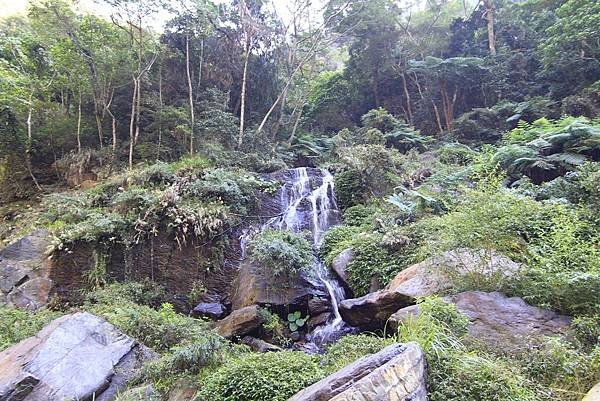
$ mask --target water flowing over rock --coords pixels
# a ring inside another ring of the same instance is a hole
[[[288,401],[384,401],[427,401],[426,382],[426,363],[424,353],[418,344],[412,342],[405,344],[392,344],[376,354],[366,356],[358,360],[291,397]]]
[[[510,298],[499,292],[468,291],[456,295],[442,298],[447,302],[454,304],[459,311],[467,315],[470,321],[468,329],[470,338],[484,343],[491,347],[514,350],[526,348],[533,342],[539,341],[545,337],[563,335],[567,333],[571,322],[569,317],[559,315],[551,311],[528,305],[523,299],[516,297]],[[390,317],[389,326],[393,330],[409,319],[417,317],[420,312],[418,305],[414,305],[398,311]]]
[[[14,243],[6,247],[0,251],[0,305],[7,304],[24,309],[35,310],[43,306],[47,303],[52,287],[52,281],[50,277],[51,264],[46,253],[47,249],[50,244],[49,233],[45,230],[35,230]]]
[[[145,361],[158,357],[153,352],[117,330],[114,326],[102,319],[86,312],[81,312],[62,317],[50,323],[35,336],[24,340],[0,353],[0,401],[46,401],[87,400],[108,401],[114,399]]]
[[[329,299],[331,314],[331,318],[312,333],[310,340],[320,343],[326,342],[333,338],[343,329],[344,323],[339,311],[338,304],[346,296],[343,287],[334,276],[316,256],[312,271],[307,274],[302,273],[290,280],[286,278],[286,283],[278,282],[283,278],[276,278],[271,275],[261,274],[257,268],[247,261],[243,261],[239,272],[232,286],[231,296],[232,308],[236,309],[255,304],[269,304],[273,306],[293,306],[308,310],[310,302],[315,299]],[[304,167],[283,171],[270,176],[271,179],[278,179],[285,183],[278,192],[263,208],[274,215],[263,224],[262,229],[268,228],[297,232],[308,231],[312,233],[313,246],[317,248],[321,243],[326,230],[339,222],[339,212],[334,195],[334,183],[333,176],[325,170]],[[252,230],[247,230],[240,240],[243,246],[247,241]],[[244,248],[242,256],[247,256]]]

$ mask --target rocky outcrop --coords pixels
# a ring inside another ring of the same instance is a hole
[[[398,401],[426,401],[426,363],[424,354],[418,344],[413,343],[394,344],[373,355],[366,356],[349,365],[291,397],[288,401],[352,401],[356,400],[383,401],[393,400]]]
[[[358,327],[369,330],[373,330],[383,327],[390,316],[401,308],[405,307],[414,303],[414,299],[410,296],[408,296],[396,291],[381,290],[359,298],[343,300],[339,305],[339,310],[344,321],[352,326]]]
[[[328,296],[322,287],[318,287],[306,277],[302,274],[290,277],[283,275],[275,276],[262,271],[255,265],[246,260],[242,265],[237,276],[232,285],[231,300],[233,310],[256,304],[268,304],[274,307],[280,306],[285,307],[292,305],[297,308],[307,308],[309,300],[315,297],[321,297],[325,298]]]
[[[527,347],[533,341],[538,341],[545,337],[567,334],[571,321],[569,317],[559,315],[551,311],[528,305],[523,299],[515,297],[510,298],[499,292],[468,291],[453,296],[442,298],[446,301],[455,304],[458,310],[467,315],[470,321],[469,328],[469,336],[476,341],[480,341],[492,347],[515,350]],[[414,305],[399,311],[390,317],[389,326],[394,330],[411,316],[415,317],[420,313],[418,305]]]
[[[252,305],[233,311],[229,316],[215,323],[215,327],[218,333],[225,338],[242,337],[258,329],[263,322],[263,318],[260,312],[260,308],[256,305]]]
[[[156,357],[154,353],[120,332],[113,326],[101,318],[85,312],[81,312],[61,317],[50,323],[35,336],[24,340],[0,353],[0,400],[39,401],[88,400],[104,401],[113,400],[119,391],[125,388],[127,382],[141,366],[143,362]]]
[[[477,251],[466,249],[457,249],[429,259],[409,267],[396,275],[386,288],[359,298],[345,300],[340,303],[340,312],[345,321],[354,326],[370,330],[382,328],[390,316],[400,309],[415,303],[416,298],[429,296],[442,293],[452,288],[452,279],[458,275],[473,275],[482,280],[491,279],[501,279],[512,276],[521,266],[507,258],[493,252]]]
[[[347,291],[351,290],[351,286],[347,269],[354,256],[353,248],[348,248],[344,250],[333,259],[331,266],[334,271],[340,279],[344,286]]]
[[[52,287],[52,282],[50,278],[50,272],[51,264],[46,253],[50,244],[49,233],[45,230],[36,230],[25,236],[16,242],[6,247],[0,251],[0,305],[6,304],[24,309],[35,310],[47,304]]]
[[[277,346],[260,339],[249,336],[247,336],[242,339],[242,343],[248,345],[253,351],[261,353],[270,352],[277,352],[283,350]]]
[[[471,275],[483,280],[490,279],[503,279],[511,276],[520,269],[520,265],[507,258],[492,251],[461,249],[456,249],[435,257],[429,258],[402,271],[389,283],[386,289],[396,291],[412,297],[424,297],[442,293],[452,287],[453,277]]]
[[[600,401],[600,383],[598,383],[588,392],[582,400],[583,401]]]

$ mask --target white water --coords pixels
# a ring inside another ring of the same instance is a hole
[[[321,170],[322,182],[314,191],[311,186],[314,180],[309,177],[307,168],[298,168],[293,170],[293,180],[284,184],[280,194],[281,215],[273,218],[266,222],[263,228],[270,227],[279,230],[287,230],[298,232],[305,228],[309,228],[312,232],[313,242],[315,249],[321,245],[325,231],[337,222],[338,210],[334,195],[334,178],[327,170]],[[320,326],[311,333],[309,340],[317,344],[325,343],[336,335],[345,325],[339,312],[338,303],[345,298],[344,289],[322,262],[316,258],[314,265],[314,272],[317,280],[325,286],[329,295],[333,314],[332,318],[324,325]]]

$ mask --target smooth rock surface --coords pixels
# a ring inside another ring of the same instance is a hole
[[[215,323],[215,328],[220,335],[226,338],[239,337],[244,336],[259,328],[263,321],[258,305],[252,305],[234,311],[225,318]]]
[[[568,332],[571,321],[569,317],[559,315],[551,311],[528,305],[523,299],[516,297],[510,298],[499,292],[468,291],[453,296],[442,298],[446,301],[455,304],[458,310],[467,315],[470,321],[469,328],[469,336],[490,346],[506,349],[517,349],[526,347],[533,341],[539,341],[545,337],[563,335]],[[391,317],[389,323],[390,328],[394,330],[411,316],[416,317],[420,313],[418,305],[414,305],[400,310]]]
[[[583,401],[600,401],[600,383],[597,383],[586,395],[582,400]]]
[[[46,253],[50,244],[49,233],[45,230],[35,230],[14,243],[9,245],[0,251],[0,305],[5,304],[24,309],[35,310],[43,306],[47,303],[52,287],[52,281],[50,277],[51,264]]]
[[[395,278],[389,283],[386,289],[400,292],[413,297],[425,297],[441,293],[452,288],[452,278],[456,276],[475,275],[485,280],[495,278],[502,279],[511,276],[520,269],[520,265],[507,258],[492,251],[461,249],[456,249],[425,260],[409,267],[397,274]]]
[[[333,259],[331,266],[334,271],[340,279],[344,285],[347,290],[351,289],[347,268],[354,256],[353,248],[348,248],[344,250]]]
[[[418,344],[412,343],[390,345],[378,353],[366,356],[358,360],[291,397],[288,401],[409,401],[427,401],[426,384],[426,363],[424,354]]]
[[[220,319],[225,314],[226,310],[225,306],[218,302],[213,302],[209,303],[200,303],[194,307],[193,312],[192,310],[194,316],[203,316],[208,317],[212,319]]]
[[[341,302],[339,306],[339,311],[345,322],[352,326],[359,327],[365,329],[377,329],[383,327],[390,316],[397,311],[402,308],[412,304],[415,302],[414,298],[396,291],[381,290],[376,292],[368,294],[362,297],[353,299],[348,299]]]
[[[127,382],[141,366],[143,362],[156,357],[154,353],[117,330],[114,326],[102,319],[86,312],[80,312],[56,319],[40,331],[36,336],[28,338],[0,353],[0,401],[47,401],[88,400],[93,398],[98,401],[114,400],[118,391],[125,389]]]

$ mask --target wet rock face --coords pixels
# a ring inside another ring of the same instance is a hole
[[[467,315],[470,321],[469,328],[469,336],[476,341],[480,341],[492,347],[513,350],[525,348],[533,342],[548,336],[564,335],[568,332],[571,321],[569,317],[559,315],[551,311],[528,305],[523,299],[516,297],[510,298],[499,292],[468,291],[453,296],[442,298],[447,302],[455,304],[458,310]],[[389,324],[393,331],[411,316],[416,317],[420,313],[418,305],[414,305],[400,310],[391,317]]]
[[[234,311],[225,318],[215,323],[215,328],[220,335],[226,338],[242,337],[258,329],[263,322],[259,307],[256,305],[252,305]]]
[[[85,312],[81,312],[62,317],[50,323],[35,336],[24,340],[0,353],[0,400],[39,401],[87,400],[93,398],[99,401],[113,400],[119,391],[124,389],[128,380],[133,377],[144,361],[157,357],[153,352],[120,332],[113,326],[101,318]]]
[[[43,306],[47,303],[53,284],[50,278],[51,264],[46,254],[48,246],[50,245],[49,234],[46,230],[35,230],[18,241],[6,247],[0,251],[0,305],[7,304],[24,309],[35,310]]]
[[[418,344],[413,343],[395,344],[387,347],[378,353],[366,356],[349,365],[291,397],[288,401],[353,401],[357,400],[374,401],[427,401],[426,382],[426,363],[424,354]]]
[[[331,267],[340,279],[345,287],[346,291],[350,291],[351,287],[347,270],[348,266],[351,262],[354,256],[353,248],[348,248],[344,250],[337,256],[333,259]]]

